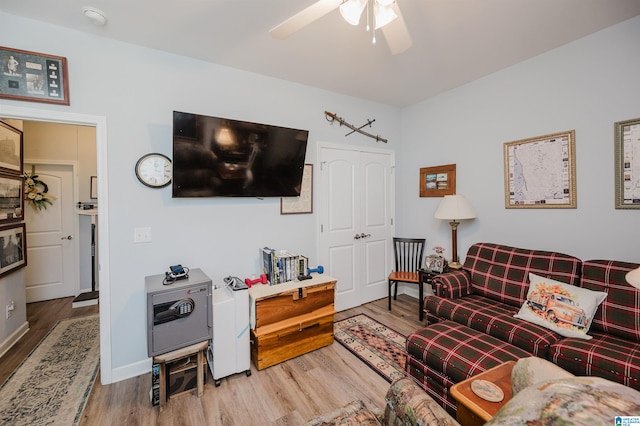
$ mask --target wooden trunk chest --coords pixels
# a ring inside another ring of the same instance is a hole
[[[326,276],[316,276],[308,282],[285,283],[267,288],[253,287],[250,296],[255,306],[252,310],[255,325],[251,332],[251,357],[256,368],[260,370],[333,343],[334,298],[335,280]]]

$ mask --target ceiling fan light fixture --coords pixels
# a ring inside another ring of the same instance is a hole
[[[398,15],[395,13],[390,5],[386,6],[381,5],[378,0],[376,0],[376,3],[374,7],[375,25],[375,29],[381,28],[398,18]]]
[[[356,26],[359,24],[360,18],[363,11],[367,3],[367,0],[348,0],[340,6],[340,12],[344,19],[350,24]]]

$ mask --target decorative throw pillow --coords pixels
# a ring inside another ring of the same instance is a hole
[[[606,297],[607,293],[593,291],[546,278],[531,273],[529,274],[530,284],[527,299],[515,317],[540,325],[566,337],[574,337],[588,340],[592,338],[587,332],[598,307]]]

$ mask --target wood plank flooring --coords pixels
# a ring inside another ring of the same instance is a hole
[[[89,398],[80,425],[243,425],[299,425],[315,416],[328,413],[356,399],[360,399],[372,410],[383,410],[385,395],[389,385],[385,380],[338,343],[334,341],[332,345],[260,371],[252,365],[252,375],[247,377],[243,372],[224,379],[219,387],[214,386],[213,379],[209,373],[202,398],[189,393],[171,399],[163,411],[151,405],[149,398],[151,379],[150,373],[112,384],[103,386],[97,381]],[[399,295],[398,300],[393,302],[393,312],[387,311],[387,298],[336,314],[336,319],[343,319],[359,313],[364,313],[405,335],[421,327],[417,312],[417,299],[404,295]],[[16,367],[5,366],[4,356],[0,371],[0,378],[5,377]],[[15,359],[22,353],[23,358],[32,350],[20,342],[25,348],[19,349],[13,348]],[[73,309],[69,316],[88,315],[78,310],[97,310],[97,306]],[[29,320],[32,330],[44,328],[45,319],[34,319],[34,324]],[[45,317],[58,315],[57,308],[46,309]],[[38,338],[31,336],[30,340],[37,344]],[[39,306],[27,307],[35,312]]]
[[[27,304],[27,320],[29,324],[29,331],[11,348],[2,356],[0,366],[0,383],[4,383],[7,378],[15,369],[29,354],[57,323],[61,319],[80,317],[98,313],[98,305],[78,308],[72,308],[72,304],[74,297],[63,298],[40,302],[31,303]]]

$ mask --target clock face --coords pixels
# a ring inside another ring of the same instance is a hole
[[[167,157],[161,154],[153,153],[141,157],[138,161],[135,169],[136,175],[140,182],[147,186],[155,188],[159,188],[167,186],[171,182],[172,174],[172,167],[171,160]]]

